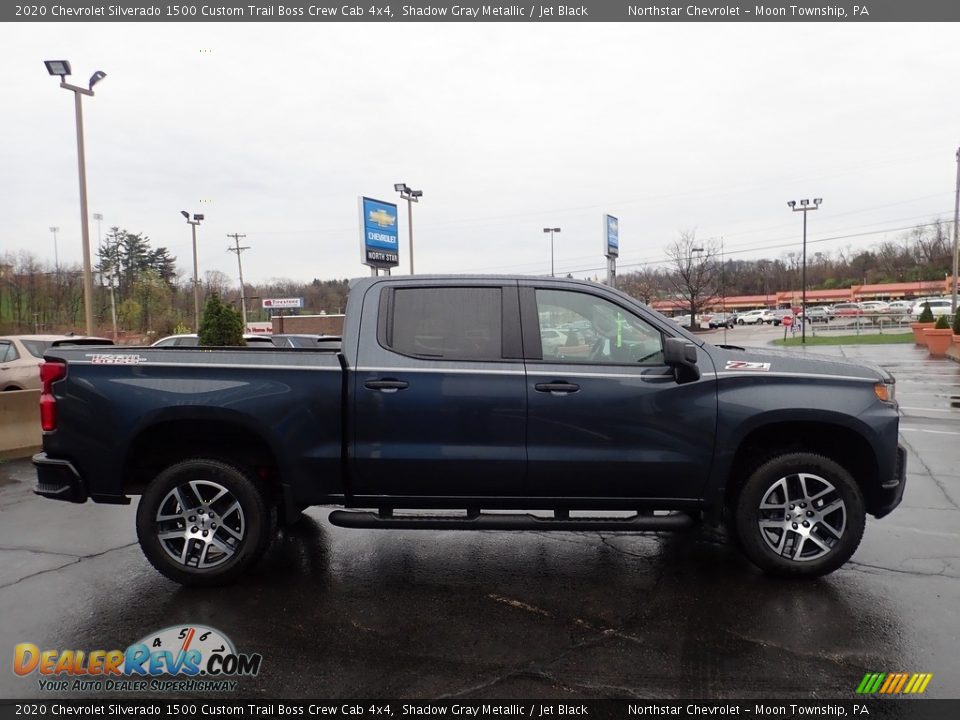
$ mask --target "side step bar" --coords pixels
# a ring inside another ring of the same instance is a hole
[[[604,531],[676,531],[694,526],[694,518],[689,514],[680,512],[659,516],[647,514],[620,518],[571,518],[560,515],[554,518],[540,517],[529,514],[472,513],[468,516],[419,515],[395,516],[389,511],[379,513],[355,511],[335,510],[329,514],[329,521],[335,526],[354,529],[471,530]]]

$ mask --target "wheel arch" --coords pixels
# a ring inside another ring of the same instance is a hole
[[[124,457],[121,476],[124,494],[141,494],[152,479],[165,468],[179,461],[196,457],[205,457],[244,467],[252,470],[263,487],[280,492],[284,473],[282,457],[267,437],[237,413],[204,413],[188,415],[177,413],[172,415],[159,415],[138,430],[130,442]]]
[[[800,452],[820,454],[836,462],[849,472],[862,492],[868,512],[873,512],[879,501],[879,466],[875,452],[868,439],[858,430],[840,422],[805,420],[778,420],[752,428],[745,434],[737,445],[726,476],[724,498],[726,506],[734,503],[741,488],[755,468],[776,456],[793,452]]]

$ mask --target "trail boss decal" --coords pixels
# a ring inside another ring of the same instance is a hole
[[[148,359],[139,355],[119,354],[87,354],[86,357],[90,358],[90,363],[95,364],[128,365],[142,364]]]
[[[731,360],[726,362],[725,370],[748,371],[757,371],[766,372],[770,370],[771,366],[770,362],[762,362],[740,361]]]

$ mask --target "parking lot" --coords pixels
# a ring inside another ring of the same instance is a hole
[[[308,520],[278,538],[265,561],[239,585],[215,590],[187,590],[164,579],[146,562],[135,542],[134,507],[74,505],[39,499],[30,492],[34,476],[27,460],[0,464],[0,649],[9,654],[17,642],[32,642],[44,648],[120,649],[153,631],[181,623],[201,623],[223,630],[241,651],[264,655],[260,676],[240,680],[238,695],[253,697],[548,697],[552,698],[755,697],[850,697],[865,672],[929,672],[935,675],[926,692],[931,698],[960,696],[960,666],[955,662],[960,613],[960,366],[909,345],[816,347],[815,351],[884,364],[896,377],[902,413],[901,442],[909,449],[907,490],[902,506],[883,521],[869,520],[861,548],[845,567],[821,580],[792,582],[764,577],[735,550],[722,531],[706,528],[684,535],[613,533],[424,532],[345,530],[326,524],[327,509],[311,508]],[[0,672],[0,693],[5,697],[43,697],[35,678],[22,678]],[[758,346],[783,335],[781,328],[731,329],[726,342]],[[723,343],[723,330],[708,338]]]

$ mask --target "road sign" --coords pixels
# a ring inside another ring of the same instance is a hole
[[[783,325],[788,327],[792,325],[793,323],[793,318],[789,316],[785,316],[781,321]]]
[[[265,309],[280,309],[303,308],[304,304],[303,298],[277,298],[273,299],[262,299],[262,307]]]

